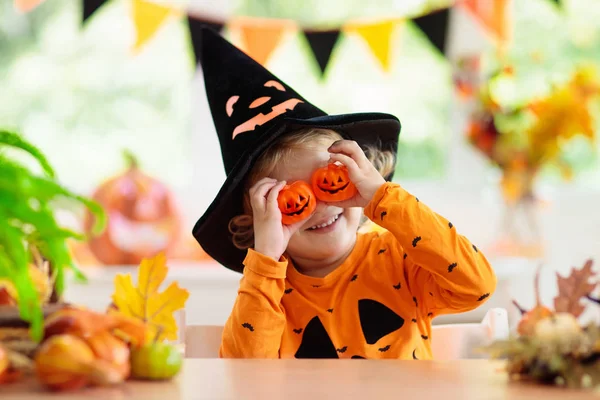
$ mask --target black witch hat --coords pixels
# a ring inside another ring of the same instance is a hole
[[[203,72],[207,96],[220,145],[227,178],[214,200],[193,228],[193,235],[208,255],[229,269],[242,272],[245,252],[233,246],[228,226],[233,217],[244,213],[243,206],[244,183],[255,162],[265,149],[290,132],[309,127],[335,130],[343,136],[362,145],[374,144],[386,150],[397,151],[400,121],[392,115],[379,113],[359,113],[336,115],[329,115],[312,104],[250,57],[210,29],[205,29],[202,35],[200,61]]]

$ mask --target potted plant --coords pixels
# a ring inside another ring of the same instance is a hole
[[[105,227],[105,213],[100,205],[89,199],[74,193],[58,182],[53,169],[44,155],[39,149],[16,133],[0,129],[0,342],[3,340],[1,329],[6,328],[13,332],[9,335],[14,337],[16,328],[22,329],[21,335],[27,336],[32,344],[40,341],[43,331],[43,316],[61,305],[60,297],[64,290],[66,269],[73,271],[78,279],[86,279],[74,264],[67,246],[67,240],[84,240],[87,236],[59,225],[57,214],[59,210],[74,211],[74,206],[83,206],[92,212],[95,217],[95,224],[92,234],[99,234]],[[39,173],[21,161],[22,157],[23,153],[39,164]]]

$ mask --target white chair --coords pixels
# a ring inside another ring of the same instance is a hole
[[[485,354],[477,353],[476,348],[485,346],[496,340],[501,340],[509,338],[509,328],[508,315],[506,310],[502,308],[492,308],[485,315],[481,323],[461,323],[455,324],[433,325],[431,342],[433,357],[436,360],[447,360],[464,359],[487,358]]]
[[[219,352],[223,330],[223,326],[209,325],[188,325],[185,329],[185,334],[184,338],[185,346],[185,358],[219,358]]]
[[[433,325],[432,330],[432,351],[435,360],[469,359],[474,358],[485,358],[485,354],[477,354],[474,349],[488,344],[495,340],[507,339],[509,335],[509,329],[507,311],[501,308],[492,308],[486,314],[481,323],[465,323],[441,325]],[[185,358],[218,358],[223,328],[222,326],[204,325],[190,325],[186,326],[184,339],[185,343]]]

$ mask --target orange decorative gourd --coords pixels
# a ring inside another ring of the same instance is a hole
[[[296,181],[289,185],[285,185],[279,193],[278,198],[278,205],[282,215],[282,224],[289,225],[299,222],[309,217],[314,211],[316,207],[316,200],[311,188],[306,182],[300,181]]]
[[[91,197],[105,208],[108,216],[107,229],[100,235],[92,238],[89,243],[90,249],[94,256],[102,263],[106,265],[132,265],[139,264],[143,258],[149,258],[160,252],[168,252],[175,244],[179,238],[180,222],[174,199],[167,187],[156,179],[147,175],[141,171],[134,156],[126,152],[128,167],[126,171],[102,184]],[[91,214],[87,215],[86,222],[86,229],[91,229],[93,222]]]
[[[312,189],[316,197],[320,200],[326,202],[337,202],[347,200],[355,196],[357,192],[356,188],[349,178],[347,167],[332,163],[319,169],[314,172],[312,178]]]
[[[129,377],[130,371],[130,349],[124,342],[116,337],[108,331],[102,331],[85,340],[97,359],[105,361],[118,372],[123,380]]]
[[[69,335],[85,339],[92,337],[104,331],[109,332],[125,340],[130,344],[137,347],[146,344],[148,333],[147,325],[140,319],[124,315],[110,307],[107,314],[97,312],[83,308],[78,308],[72,306],[65,307],[53,313],[46,318],[44,324],[44,338],[47,339],[57,335]]]
[[[8,370],[10,366],[10,363],[6,349],[1,345],[0,346],[0,376],[3,376]]]
[[[112,368],[104,361],[96,359],[91,349],[82,339],[69,335],[57,335],[43,342],[36,353],[34,361],[36,374],[40,382],[50,389],[55,391],[74,390],[84,387],[89,384],[108,385],[123,382],[119,372]]]
[[[539,322],[554,315],[553,311],[543,305],[540,298],[539,291],[539,285],[540,269],[538,268],[535,277],[535,291],[536,305],[533,309],[526,311],[523,309],[514,301],[513,302],[521,312],[522,316],[518,324],[517,329],[518,334],[522,336],[533,336],[536,330],[536,327]]]

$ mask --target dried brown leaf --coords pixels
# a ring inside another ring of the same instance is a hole
[[[579,317],[584,311],[586,307],[579,301],[584,297],[590,294],[594,289],[597,283],[590,283],[591,278],[596,274],[592,270],[593,261],[589,259],[581,269],[572,268],[571,274],[567,277],[562,277],[557,273],[558,294],[554,300],[555,312],[565,312],[573,314],[575,317]]]

